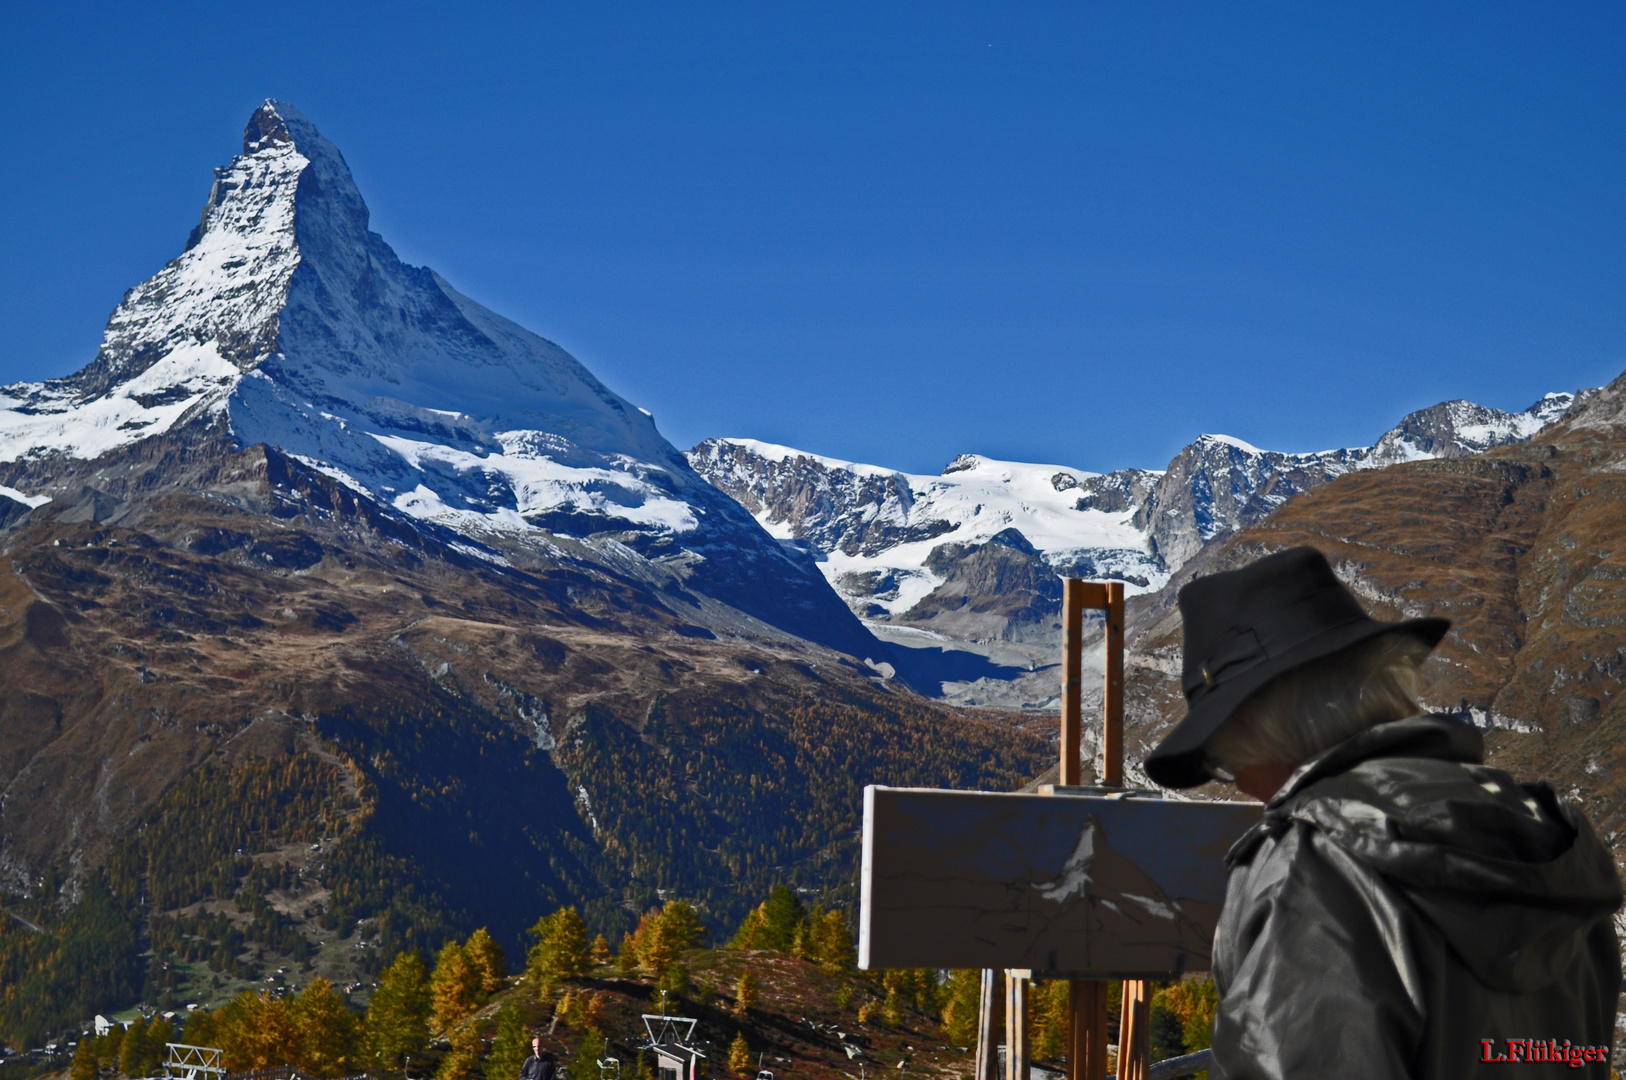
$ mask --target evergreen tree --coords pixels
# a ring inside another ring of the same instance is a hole
[[[590,960],[595,965],[602,965],[610,963],[613,957],[609,944],[602,932],[595,937],[590,948]]]
[[[623,936],[620,949],[616,958],[616,966],[620,973],[630,977],[638,974],[639,962],[636,937],[632,932],[626,932]]]
[[[789,951],[792,956],[801,959],[810,959],[809,946],[810,942],[808,925],[805,921],[796,926],[793,933]]]
[[[114,1070],[118,1069],[122,1051],[122,1044],[126,1029],[121,1025],[115,1024],[98,1041],[98,1065],[100,1069]]]
[[[686,994],[690,988],[689,974],[684,964],[674,959],[666,967],[656,981],[656,988],[666,992],[671,998],[676,999]]]
[[[138,1015],[125,1031],[119,1058],[119,1070],[127,1077],[139,1077],[147,1075],[143,1067],[146,1057],[146,1041],[147,1021]]]
[[[481,983],[480,971],[470,962],[467,952],[461,944],[454,940],[446,944],[437,956],[430,987],[431,1014],[431,1031],[437,1035],[449,1032],[475,1011],[478,1005]]]
[[[97,1080],[98,1072],[97,1054],[93,1045],[94,1039],[85,1038],[80,1040],[74,1051],[69,1072],[71,1080]]]
[[[880,1010],[882,1022],[889,1027],[897,1027],[901,1025],[903,1013],[902,997],[896,988],[888,988]]]
[[[1182,1055],[1185,1051],[1182,1026],[1178,1015],[1169,1008],[1154,1004],[1150,1011],[1150,1060],[1154,1062]]]
[[[1181,980],[1154,992],[1153,1005],[1169,1008],[1181,1021],[1181,1043],[1189,1053],[1212,1046],[1212,1030],[1219,997],[1216,985],[1211,978]]]
[[[981,972],[973,969],[952,970],[946,984],[944,996],[945,1002],[942,1018],[948,1040],[952,1044],[959,1046],[969,1046],[976,1040],[980,1006],[981,984]]]
[[[478,1062],[481,1046],[481,1035],[478,1024],[465,1023],[450,1031],[450,1049],[442,1058],[436,1073],[436,1080],[465,1080]]]
[[[686,901],[675,899],[666,903],[657,916],[652,918],[648,916],[641,922],[637,937],[638,954],[643,967],[656,975],[664,974],[682,952],[703,943],[705,931],[695,908]]]
[[[531,1051],[522,1013],[516,1001],[510,1000],[499,1011],[496,1018],[496,1031],[491,1051],[484,1068],[485,1080],[517,1080],[521,1067]]]
[[[176,1041],[173,1023],[168,1019],[160,1016],[151,1019],[143,1039],[144,1049],[142,1064],[142,1075],[148,1076],[158,1075],[168,1052],[166,1044]]]
[[[464,947],[468,959],[478,976],[480,987],[480,1002],[488,1000],[490,996],[503,988],[506,982],[507,965],[503,949],[489,934],[483,926],[471,934]]]
[[[774,888],[768,899],[748,913],[731,942],[732,947],[792,952],[796,929],[806,921],[806,912],[793,890],[785,886]]]
[[[583,1034],[578,1049],[578,1056],[585,1062],[594,1062],[606,1056],[608,1045],[607,1038],[595,1027],[588,1027]]]
[[[744,1074],[751,1071],[752,1063],[749,1048],[742,1031],[737,1033],[730,1045],[728,1061],[728,1068],[735,1073]]]
[[[304,989],[290,1005],[289,1011],[298,1047],[296,1063],[301,1069],[323,1077],[337,1077],[351,1074],[359,1054],[361,1043],[361,1025],[340,994],[324,978],[318,977]]]
[[[853,944],[843,913],[838,910],[831,910],[810,923],[807,934],[809,958],[828,974],[839,975],[851,970],[853,962]]]
[[[297,1035],[287,1002],[272,998],[265,990],[258,993],[246,990],[216,1012],[215,1025],[226,1068],[232,1073],[294,1064],[298,1054]]]
[[[586,941],[586,928],[574,906],[560,909],[539,919],[527,933],[537,941],[527,953],[526,982],[544,993],[557,981],[584,978],[589,962],[589,951]]]
[[[1057,1060],[1065,1050],[1070,1020],[1071,985],[1065,981],[1033,982],[1028,999],[1030,1042],[1030,1056],[1036,1060]]]
[[[391,1070],[402,1067],[406,1055],[422,1055],[428,1044],[429,1033],[430,995],[427,976],[422,959],[415,950],[399,953],[382,975],[372,996],[366,1019],[366,1043],[369,1059],[376,1068]]]
[[[758,947],[783,951],[790,951],[796,929],[806,920],[807,912],[792,888],[782,885],[775,888],[762,906],[764,942]]]

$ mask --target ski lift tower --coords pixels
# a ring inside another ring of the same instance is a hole
[[[227,1073],[221,1062],[222,1049],[194,1046],[186,1044],[165,1043],[168,1053],[163,1065],[165,1080],[221,1080]]]
[[[694,1031],[698,1023],[697,1019],[653,1014],[642,1014],[648,1040],[640,1049],[650,1050],[656,1055],[658,1080],[699,1080],[699,1063],[705,1059],[705,1054],[693,1044]]]

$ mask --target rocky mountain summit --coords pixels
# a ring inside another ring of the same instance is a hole
[[[473,556],[522,567],[572,565],[639,581],[680,618],[713,631],[786,634],[861,653],[875,646],[802,553],[773,543],[737,505],[700,479],[645,413],[611,391],[564,350],[468,299],[430,269],[405,265],[370,226],[368,210],[339,151],[293,106],[269,100],[247,123],[242,155],[218,171],[198,225],[177,258],[128,293],[109,319],[99,353],[85,369],[61,381],[5,387],[0,400],[0,516],[14,520],[46,500],[100,498],[97,520],[112,520],[133,482],[104,468],[93,483],[84,468],[156,438],[244,447],[262,443],[364,495],[383,513],[453,533]],[[160,474],[138,486],[162,486]]]
[[[919,626],[961,640],[1030,638],[1047,641],[1055,634],[1062,575],[1124,580],[1131,594],[1156,590],[1205,546],[1263,519],[1290,498],[1348,473],[1416,460],[1461,457],[1524,441],[1566,414],[1577,395],[1553,392],[1518,414],[1453,400],[1410,414],[1370,446],[1299,454],[1266,451],[1229,436],[1203,435],[1183,449],[1163,472],[1129,468],[1102,475],[1064,466],[1003,462],[968,454],[956,458],[937,476],[917,476],[743,439],[707,439],[686,455],[696,471],[734,498],[773,534],[814,554],[826,577],[858,614],[873,622]]]

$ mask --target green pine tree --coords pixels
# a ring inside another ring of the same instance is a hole
[[[499,1011],[496,1018],[496,1033],[484,1070],[486,1080],[516,1080],[523,1064],[530,1052],[529,1040],[522,1013],[517,1002],[510,1000]]]
[[[119,1070],[127,1077],[138,1077],[146,1075],[143,1067],[146,1055],[145,1037],[148,1023],[139,1016],[125,1030],[119,1058]]]
[[[430,996],[427,973],[421,957],[415,950],[399,953],[380,978],[378,988],[374,991],[366,1017],[365,1040],[369,1059],[375,1067],[388,1070],[401,1068],[407,1055],[422,1056],[428,1045],[429,1035]]]

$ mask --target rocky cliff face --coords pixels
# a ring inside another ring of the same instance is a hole
[[[405,265],[370,227],[367,208],[339,151],[291,105],[268,101],[248,122],[242,155],[218,172],[201,219],[180,256],[128,294],[110,317],[98,355],[84,370],[60,382],[8,386],[0,399],[0,476],[19,499],[56,498],[82,480],[83,466],[163,434],[193,442],[216,438],[234,446],[267,444],[359,490],[391,513],[461,534],[472,550],[525,567],[579,562],[642,581],[688,619],[725,631],[787,633],[858,653],[875,647],[803,553],[775,544],[737,504],[700,479],[644,413],[611,391],[565,351],[463,296],[430,269]]]

